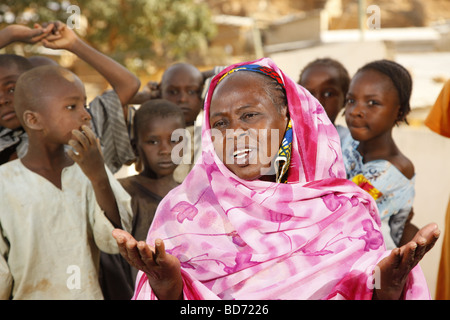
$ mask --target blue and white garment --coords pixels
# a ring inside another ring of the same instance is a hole
[[[292,128],[292,123],[293,122],[289,121],[283,140],[278,152],[277,157],[275,160],[276,176],[276,181],[279,183],[287,183],[287,173],[290,163],[292,144],[293,135]]]
[[[347,128],[345,132],[341,130],[340,134],[343,158],[347,175],[347,179],[351,180],[358,175],[363,175],[370,183],[375,188],[381,193],[376,200],[382,224],[382,229],[387,249],[392,249],[398,246],[403,233],[405,223],[409,215],[412,208],[415,195],[415,175],[410,179],[404,176],[401,171],[390,162],[386,160],[376,160],[364,163],[363,158],[357,150],[359,142],[354,140]]]

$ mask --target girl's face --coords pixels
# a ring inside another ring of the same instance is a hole
[[[216,88],[212,97],[209,113],[209,122],[212,130],[213,142],[216,153],[226,167],[241,179],[250,180],[261,178],[267,175],[272,167],[272,163],[280,147],[286,128],[288,120],[286,106],[282,106],[279,111],[264,88],[266,83],[263,75],[257,76],[251,72],[242,71],[227,76]],[[268,176],[269,179],[276,176]]]
[[[398,94],[394,85],[389,77],[377,71],[368,69],[364,71],[358,72],[351,81],[347,95],[345,117],[347,125],[354,139],[360,141],[367,141],[378,137],[386,133],[390,133],[398,118],[400,108]]]
[[[144,170],[143,174],[154,179],[153,175],[156,175],[156,179],[173,173],[177,166],[171,159],[172,150],[181,140],[172,138],[172,133],[176,130],[185,128],[183,121],[180,117],[156,117],[148,121],[146,125],[141,125],[139,129],[138,127],[136,141],[136,150],[144,166]]]
[[[9,66],[0,66],[0,126],[13,130],[22,127],[16,115],[14,108],[14,91],[17,80],[21,73],[15,65]]]
[[[339,80],[339,74],[337,70],[330,67],[317,65],[319,66],[312,66],[304,71],[300,80],[300,84],[308,90],[320,103],[324,108],[330,120],[334,123],[337,116],[338,116],[339,112],[344,106],[346,93],[342,91],[341,84]]]

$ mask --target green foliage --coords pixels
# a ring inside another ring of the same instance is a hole
[[[80,8],[80,12],[87,22],[86,28],[82,30],[76,30],[84,40],[104,53],[134,69],[132,65],[141,62],[150,61],[153,66],[163,66],[175,61],[185,59],[191,55],[197,54],[207,46],[207,41],[215,35],[216,29],[212,21],[209,10],[206,4],[199,0],[107,0],[103,1],[81,0],[68,1],[58,0],[2,0],[0,7],[0,29],[8,23],[18,23],[30,25],[50,21],[59,20],[65,23],[72,17],[72,12],[66,12],[69,5],[75,5]]]

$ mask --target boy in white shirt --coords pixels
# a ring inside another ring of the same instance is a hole
[[[110,253],[118,253],[117,245],[111,233],[115,226],[130,231],[131,212],[129,196],[105,166],[95,134],[89,127],[91,117],[86,108],[86,96],[84,86],[75,74],[59,66],[45,66],[35,68],[22,74],[16,83],[15,100],[16,113],[29,138],[28,152],[23,158],[14,160],[0,166],[0,192],[2,199],[0,210],[0,299],[103,299],[98,280],[98,267],[100,250]],[[66,145],[70,145],[74,149],[66,152]]]

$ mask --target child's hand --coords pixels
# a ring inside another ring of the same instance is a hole
[[[104,168],[104,160],[101,152],[99,140],[88,126],[84,125],[82,127],[83,132],[79,130],[73,130],[72,133],[74,138],[67,143],[75,150],[69,150],[68,154],[80,167],[88,178],[93,182],[103,178],[105,178],[106,172]]]
[[[160,98],[161,94],[160,93],[160,84],[154,81],[149,81],[144,87],[142,90],[142,92],[146,93],[149,97],[149,99],[153,99]]]
[[[72,51],[76,43],[79,39],[78,35],[70,28],[60,21],[55,22],[50,24],[54,24],[54,27],[51,33],[46,36],[42,41],[43,45],[47,48],[54,49],[63,49],[67,50]],[[42,25],[45,26],[45,24]]]
[[[16,42],[16,41],[25,43],[34,44],[40,41],[44,38],[49,35],[54,27],[54,24],[48,24],[45,28],[37,24],[34,25],[34,29],[28,27],[23,25],[13,24],[5,28],[10,34],[11,42]]]
[[[147,276],[150,286],[157,297],[161,300],[173,300],[182,299],[182,293],[183,283],[181,275],[181,269],[179,260],[176,257],[166,253],[163,241],[159,239],[155,241],[155,247],[151,247],[143,241],[138,241],[130,234],[125,231],[116,228],[113,232],[113,236],[116,240],[121,254],[132,266],[144,272]]]

